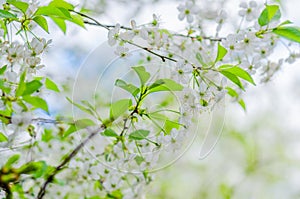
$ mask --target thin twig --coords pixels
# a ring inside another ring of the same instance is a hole
[[[163,63],[164,62],[167,60],[173,61],[174,62],[178,62],[178,61],[172,58],[159,54],[146,47],[141,46],[135,43],[129,41],[125,41],[128,43],[132,45],[148,52],[156,56],[157,56],[162,59]]]
[[[189,38],[195,40],[199,39],[203,39],[207,40],[214,41],[218,42],[219,40],[219,42],[225,39],[226,38],[218,38],[203,36],[194,36],[186,35],[178,33],[172,34],[174,36]]]
[[[37,199],[42,199],[44,196],[46,192],[47,186],[53,181],[55,176],[62,170],[63,170],[65,165],[71,161],[77,154],[86,144],[89,141],[101,131],[106,127],[102,126],[98,129],[93,132],[85,139],[69,154],[54,170],[51,175],[49,175],[44,183],[40,189],[38,194]]]

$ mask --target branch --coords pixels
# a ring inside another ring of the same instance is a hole
[[[69,10],[79,15],[92,21],[94,22],[86,21],[83,22],[86,24],[92,25],[96,26],[99,26],[108,30],[112,29],[110,28],[115,28],[115,25],[108,25],[100,23],[100,22],[93,18],[85,14],[73,10]],[[152,54],[161,58],[164,63],[167,59],[168,60],[175,62],[179,62],[178,61],[169,57],[161,55],[157,53],[146,47],[144,47],[130,41],[124,40],[122,40],[132,45],[148,52]],[[193,40],[201,38],[203,39],[207,39],[211,41],[222,41],[223,38],[216,38],[208,37],[190,36],[176,33],[171,35],[176,36],[183,37],[193,39]],[[133,30],[132,28],[124,26],[120,26],[121,29],[128,30]]]
[[[188,38],[193,39],[191,40],[203,39],[213,41],[221,41],[225,39],[226,38],[217,38],[205,36],[194,36],[186,35],[178,33],[170,34],[173,36]],[[102,24],[97,21],[97,23],[95,22],[85,21],[83,22],[86,24],[96,26],[104,27],[109,30],[110,28],[114,28],[116,26],[114,25],[108,25]],[[124,26],[120,26],[121,29],[128,30],[133,30],[132,28]],[[92,20],[94,21],[94,19]]]
[[[203,39],[213,41],[219,42],[225,39],[226,38],[216,38],[204,36],[194,36],[186,35],[178,33],[176,33],[171,35],[180,37],[189,38],[193,40]]]
[[[86,144],[89,141],[96,135],[106,127],[102,126],[101,127],[93,132],[84,140],[63,160],[55,169],[52,173],[52,174],[48,176],[46,180],[40,189],[38,194],[37,199],[42,199],[44,196],[46,192],[47,186],[53,181],[55,176],[62,170],[63,170],[64,166],[71,161]]]
[[[130,41],[126,41],[128,40],[124,41],[132,45],[148,52],[156,56],[157,56],[162,59],[163,63],[164,62],[167,60],[173,61],[174,62],[178,62],[178,61],[172,58],[159,54],[146,47],[144,47]]]

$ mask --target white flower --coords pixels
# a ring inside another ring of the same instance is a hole
[[[11,119],[11,125],[13,125],[17,128],[26,127],[31,123],[32,119],[32,114],[29,112],[21,112],[23,113],[14,114]]]
[[[114,28],[110,30],[109,29],[108,36],[108,42],[110,46],[114,46],[116,44],[119,37],[120,28],[120,24],[116,24]]]
[[[199,9],[192,1],[188,1],[184,4],[180,4],[177,8],[180,13],[179,12],[178,19],[182,21],[186,17],[188,23],[192,23],[194,20],[194,16],[192,15],[196,15],[198,13]]]
[[[239,40],[238,44],[238,48],[245,51],[249,53],[255,51],[253,50],[259,46],[256,45],[260,45],[260,43],[254,32],[243,32],[243,31],[238,34],[237,39]]]
[[[8,70],[10,71],[6,71],[5,74],[5,75],[8,80],[8,81],[12,82],[16,82],[18,76],[16,72],[12,71]]]
[[[131,55],[129,52],[129,48],[128,48],[124,46],[117,46],[115,53],[117,55],[121,57],[126,57]]]
[[[148,30],[145,28],[141,28],[139,33],[141,34],[139,34],[142,39],[147,40],[148,40],[149,36]]]
[[[243,8],[239,11],[239,15],[246,18],[247,21],[251,21],[255,19],[258,15],[258,10],[256,1],[250,1],[248,4],[245,2],[240,3],[240,7]]]
[[[7,60],[12,63],[18,62],[19,61],[23,58],[24,54],[24,46],[19,44],[18,42],[13,42],[7,49]]]
[[[51,40],[47,41],[45,40],[47,39],[41,38],[42,39],[35,38],[34,37],[30,43],[31,49],[32,50],[34,55],[38,55],[42,53],[47,46],[52,42]]]
[[[237,40],[236,35],[233,34],[229,34],[226,38],[226,39],[222,41],[222,45],[228,50],[230,51],[234,51],[238,49],[239,46],[237,44]]]
[[[176,80],[177,82],[182,84],[184,85],[188,85],[189,83],[190,78],[192,73],[192,66],[189,64],[187,64],[183,61],[185,60],[181,60],[176,63],[176,66],[172,72],[172,79]]]
[[[296,60],[296,59],[300,57],[300,54],[298,53],[292,53],[288,56],[289,57],[285,59],[285,63],[286,62],[290,64],[294,63]]]

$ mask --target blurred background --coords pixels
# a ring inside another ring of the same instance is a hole
[[[152,199],[159,199],[163,198],[178,199],[186,198],[191,199],[227,199],[231,198],[242,199],[267,198],[265,199],[300,198],[300,70],[299,61],[291,65],[285,65],[269,83],[250,87],[243,97],[247,105],[247,111],[242,110],[236,103],[226,103],[225,110],[225,116],[214,115],[214,120],[209,132],[212,139],[219,142],[203,155],[203,142],[208,131],[206,123],[202,123],[197,130],[197,136],[192,145],[180,159],[170,166],[156,172],[156,180],[148,187],[147,198]],[[51,34],[45,36],[53,39],[52,45],[44,59],[44,63],[47,67],[46,72],[55,80],[62,83],[71,93],[77,73],[91,52],[105,42],[107,38],[107,32],[97,27],[87,26],[86,30],[76,27],[70,27],[65,35],[53,26]],[[84,2],[98,12],[94,16],[100,21],[107,24],[121,23],[128,26],[131,19],[135,19],[140,24],[149,22],[152,17],[152,13],[156,13],[162,21],[162,26],[174,30],[183,30],[185,25],[177,20],[177,6],[181,1],[169,1],[165,0],[159,1],[134,0],[128,1],[115,0],[109,1],[93,0]],[[300,26],[299,0],[286,0],[281,2],[283,7],[284,18],[291,20],[298,26]],[[60,110],[67,105],[67,101],[60,103],[53,103],[52,108],[53,112]],[[99,54],[99,60],[95,60],[99,69],[105,65]],[[232,1],[229,9],[238,8],[239,1]],[[88,85],[93,82],[82,84],[83,95]],[[87,82],[89,78],[88,74],[86,77],[80,77],[82,82]],[[54,99],[58,96],[49,95],[49,99]],[[203,118],[211,117],[207,113]]]

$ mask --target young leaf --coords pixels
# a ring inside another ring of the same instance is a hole
[[[118,137],[118,135],[115,131],[110,128],[107,128],[104,132],[100,133],[104,136],[109,137]]]
[[[232,74],[241,78],[249,82],[254,85],[255,85],[255,83],[253,79],[250,74],[243,69],[237,66],[225,65],[219,67],[219,70],[223,72],[225,71],[226,72],[232,73]]]
[[[30,96],[26,95],[28,96],[23,96],[23,100],[28,103],[32,105],[35,108],[39,108],[47,112],[48,114],[49,112],[47,102],[43,99],[39,97],[34,96]]]
[[[7,65],[4,65],[4,66],[0,68],[0,75],[3,75],[5,72],[7,68]]]
[[[218,49],[217,56],[215,62],[215,63],[222,60],[227,53],[226,47],[225,49],[219,42],[218,44]]]
[[[24,13],[26,13],[27,9],[28,9],[29,5],[28,3],[22,1],[12,0],[7,0],[6,2],[12,5],[23,12]]]
[[[204,62],[204,61],[200,53],[196,53],[196,58],[201,65],[206,66],[208,65]]]
[[[65,35],[67,28],[65,20],[57,17],[50,17],[53,21],[61,30]]]
[[[183,86],[173,80],[169,79],[159,79],[149,86],[149,93],[164,91],[181,91],[183,88]]]
[[[94,126],[95,124],[95,122],[90,119],[86,119],[88,118],[84,119],[76,120],[74,123],[77,129],[83,129],[89,126]]]
[[[9,158],[5,164],[4,168],[5,167],[9,167],[7,168],[11,167],[11,165],[15,163],[19,160],[20,156],[20,154],[17,154],[13,155]]]
[[[33,22],[34,21],[43,29],[48,33],[49,33],[48,27],[48,23],[46,19],[44,18],[46,17],[40,16],[36,16],[33,18]]]
[[[115,102],[111,104],[110,111],[110,119],[113,120],[117,119],[119,117],[123,114],[128,110],[128,107],[132,105],[132,100],[130,99],[122,99],[120,100]]]
[[[176,122],[168,120],[166,120],[163,129],[164,127],[165,132],[164,130],[165,135],[169,135],[171,131],[171,130],[175,128],[175,129],[179,129],[180,128],[180,124]]]
[[[74,8],[75,7],[71,4],[63,0],[52,0],[49,5],[50,6],[61,8],[63,8],[69,10],[73,10]]]
[[[240,99],[238,102],[240,105],[244,110],[245,112],[246,110],[246,105],[243,99]]]
[[[142,140],[144,139],[149,135],[150,131],[146,130],[139,130],[135,131],[129,134],[129,139],[136,140]]]
[[[24,96],[27,95],[31,95],[33,93],[37,91],[41,88],[43,84],[39,81],[38,80],[34,80],[30,82],[27,82],[25,85],[25,89],[23,93],[20,95]]]
[[[140,89],[135,86],[131,84],[128,84],[124,81],[120,79],[117,79],[115,83],[115,86],[117,86],[127,91],[133,95],[135,97],[140,91]]]
[[[94,115],[93,111],[90,109],[84,106],[74,102],[69,98],[67,97],[66,99],[72,104],[84,112],[85,112],[91,115]]]
[[[229,87],[226,87],[227,91],[227,94],[234,98],[238,98],[239,96],[239,94],[233,89]]]
[[[85,128],[90,126],[94,126],[95,124],[92,120],[88,119],[81,119],[74,121],[74,123],[70,124],[69,128],[64,132],[63,136],[64,138],[72,134],[77,131]]]
[[[19,84],[16,90],[16,97],[21,96],[25,90],[26,88],[25,79],[26,75],[26,71],[24,71],[21,75],[20,77]]]
[[[72,18],[69,11],[66,9],[53,6],[49,5],[47,6],[42,6],[38,8],[34,15],[35,16],[44,15],[42,16],[57,17],[64,19],[72,19]]]
[[[137,156],[134,158],[137,164],[139,165],[146,160],[141,156]]]
[[[6,18],[13,19],[17,19],[16,15],[13,14],[5,10],[0,9],[0,18]]]
[[[238,100],[239,105],[246,111],[246,105],[243,99],[239,99],[239,94],[233,89],[229,87],[226,87],[227,91],[228,96],[229,95],[236,100]]]
[[[281,13],[278,5],[266,5],[266,7],[262,12],[258,19],[258,22],[260,26],[264,26],[268,24],[272,21],[275,20],[279,20],[281,16]]]
[[[0,143],[3,142],[7,142],[8,140],[8,139],[4,134],[0,132]]]
[[[280,36],[289,40],[294,41],[298,43],[300,43],[300,28],[298,27],[291,27],[279,26],[281,27],[276,27],[278,28],[273,29],[273,33],[274,33]]]
[[[229,72],[225,71],[220,71],[221,75],[222,74],[235,84],[243,90],[244,90],[244,88],[241,82],[237,76]]]
[[[57,92],[61,92],[60,91],[58,87],[55,83],[55,81],[54,83],[51,79],[47,78],[46,77],[45,84],[46,88],[53,91]]]
[[[77,15],[71,15],[72,19],[68,19],[68,21],[69,21],[80,26],[81,27],[85,28],[85,24],[83,18],[81,16]]]
[[[63,133],[63,136],[64,138],[68,136],[77,131],[77,129],[75,125],[76,124],[71,124],[67,130]]]
[[[146,85],[144,84],[149,80],[150,76],[150,73],[146,71],[144,66],[135,66],[137,67],[132,67],[132,69],[136,72],[139,77],[140,81],[142,85]]]

